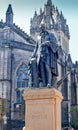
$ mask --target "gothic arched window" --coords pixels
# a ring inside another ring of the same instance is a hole
[[[17,73],[17,88],[21,88],[28,87],[28,79],[29,81],[28,72],[28,66],[27,68],[26,64],[22,64],[18,70]]]
[[[17,71],[16,75],[17,73],[16,77],[17,81],[17,85],[16,98],[17,103],[23,103],[24,101],[22,96],[23,88],[28,87],[28,79],[29,81],[28,73],[28,66],[27,68],[26,64],[22,64]]]

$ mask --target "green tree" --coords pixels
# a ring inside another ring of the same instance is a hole
[[[78,108],[71,108],[70,112],[68,112],[72,115],[72,119],[74,114],[74,118],[73,122],[70,122],[70,126],[73,126],[78,129]]]

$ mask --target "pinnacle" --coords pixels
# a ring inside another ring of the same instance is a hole
[[[8,8],[6,13],[12,13],[13,15],[13,12],[11,4],[10,5],[9,3]]]
[[[52,0],[47,0],[47,4],[51,6],[52,6]]]

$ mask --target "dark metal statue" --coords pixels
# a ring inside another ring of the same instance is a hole
[[[57,66],[58,52],[58,48],[57,41],[55,37],[52,33],[47,32],[43,26],[41,29],[40,38],[41,36],[41,40],[40,44],[39,41],[36,46],[32,57],[29,64],[30,72],[29,86],[32,87],[51,87],[51,86],[55,87],[56,80],[55,80],[58,74]]]

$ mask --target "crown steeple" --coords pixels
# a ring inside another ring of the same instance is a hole
[[[52,1],[51,0],[47,0],[47,5],[52,6]]]
[[[10,3],[6,12],[6,24],[8,25],[12,25],[13,23],[13,12],[11,4]]]

